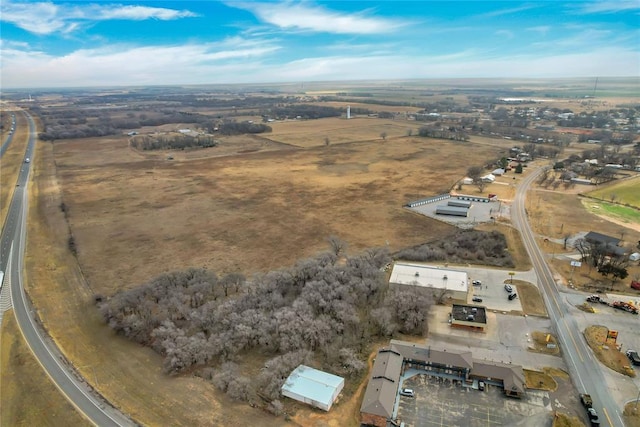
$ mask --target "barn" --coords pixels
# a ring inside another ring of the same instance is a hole
[[[299,365],[289,376],[282,387],[281,391],[282,395],[324,410],[328,412],[344,386],[344,378],[331,374],[303,365]]]
[[[444,215],[455,216],[468,217],[468,213],[469,209],[465,207],[449,206],[441,205],[436,207],[435,213],[438,215]]]

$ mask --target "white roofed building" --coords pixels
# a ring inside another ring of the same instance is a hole
[[[329,411],[332,405],[344,387],[344,378],[331,374],[303,365],[299,365],[289,376],[282,387],[281,391],[282,395],[327,411]]]
[[[394,288],[401,289],[402,286],[410,286],[433,294],[445,292],[453,299],[466,303],[469,292],[469,281],[467,272],[415,263],[396,262],[393,267],[389,281],[390,288]]]

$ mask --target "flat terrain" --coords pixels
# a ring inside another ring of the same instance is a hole
[[[254,273],[276,269],[328,248],[326,238],[333,234],[350,243],[350,253],[374,246],[388,246],[391,251],[442,237],[454,231],[451,226],[407,211],[401,205],[416,197],[449,191],[471,166],[484,164],[505,152],[514,142],[487,138],[463,143],[407,136],[407,129],[420,127],[417,123],[359,118],[276,122],[270,134],[224,138],[221,145],[212,149],[177,152],[139,152],[131,149],[126,138],[87,139],[38,144],[37,182],[31,205],[27,267],[29,292],[53,337],[81,373],[93,382],[108,399],[145,425],[240,425],[250,419],[254,425],[281,425],[285,422],[242,404],[231,402],[210,384],[195,377],[168,377],[162,373],[160,356],[113,334],[102,322],[92,302],[92,294],[110,295],[118,290],[135,287],[164,271],[204,266],[221,274],[237,270],[250,277]],[[528,206],[540,235],[562,236],[569,230],[595,229],[616,235],[618,225],[592,225],[593,215],[583,221],[574,214],[580,205],[577,199],[566,203],[563,192],[534,191],[539,198]],[[344,423],[313,410],[299,409],[294,420],[313,421],[315,425],[356,425],[359,393],[352,399],[339,402],[332,412],[343,415]],[[63,202],[67,207],[69,225],[78,246],[79,269],[67,249],[68,229],[59,205]],[[514,195],[511,184],[485,188],[508,200]],[[368,106],[372,109],[397,111],[391,108]],[[508,243],[520,241],[512,235]]]
[[[469,160],[460,154],[473,149],[479,164],[497,154],[497,148],[416,137],[404,137],[385,141],[378,140],[303,149],[288,149],[218,157],[206,157],[189,161],[145,159],[144,155],[129,148],[125,139],[111,139],[56,142],[54,154],[59,178],[84,274],[94,291],[109,295],[118,289],[136,286],[164,271],[202,265],[218,272],[238,271],[247,275],[286,266],[327,248],[326,237],[335,235],[348,242],[353,251],[387,245],[392,250],[439,238],[453,231],[452,226],[407,211],[402,205],[419,194],[436,194],[448,190],[467,169]],[[216,154],[216,148],[201,151],[203,156]]]

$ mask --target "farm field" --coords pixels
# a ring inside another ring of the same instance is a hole
[[[615,202],[616,204],[627,205],[640,209],[640,175],[637,176],[612,183],[613,184],[603,185],[597,190],[586,193],[587,196],[609,202]]]

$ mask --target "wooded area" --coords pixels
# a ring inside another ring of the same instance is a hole
[[[192,269],[164,274],[137,288],[121,292],[99,304],[105,320],[116,331],[164,355],[164,366],[167,373],[193,372],[212,381],[219,388],[234,398],[259,403],[258,396],[269,403],[269,409],[276,413],[281,404],[277,399],[284,380],[299,363],[312,361],[335,374],[348,377],[360,373],[364,368],[369,343],[380,337],[390,337],[397,333],[421,335],[427,333],[427,314],[433,302],[429,297],[410,291],[387,292],[384,268],[392,259],[386,249],[371,249],[352,257],[343,257],[344,244],[334,237],[330,241],[332,251],[299,262],[293,267],[257,276],[248,281],[240,274],[234,273],[221,277],[205,269]],[[249,379],[246,372],[238,362],[243,353],[256,352],[271,357],[258,377]]]

